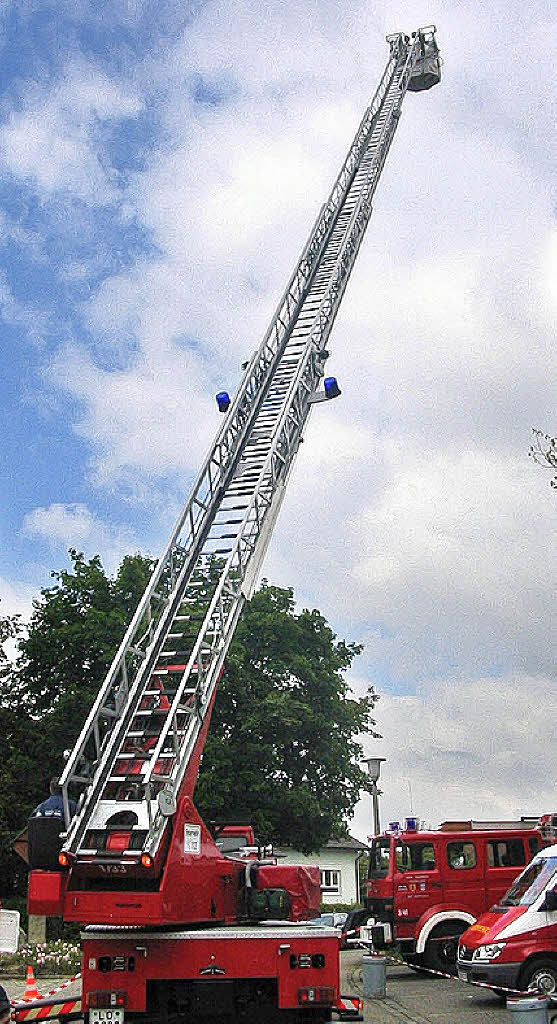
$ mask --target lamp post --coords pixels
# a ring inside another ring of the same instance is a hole
[[[374,835],[380,835],[380,829],[379,802],[379,797],[382,793],[377,784],[379,779],[381,768],[381,764],[387,759],[380,757],[370,757],[364,759],[371,782],[371,791],[373,806],[373,815]]]

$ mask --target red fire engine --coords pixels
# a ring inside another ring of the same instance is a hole
[[[483,828],[464,822],[448,823],[437,831],[419,831],[417,819],[407,819],[405,828],[400,830],[397,823],[388,831],[372,840],[367,886],[366,906],[372,916],[367,926],[361,929],[361,937],[379,947],[396,944],[409,964],[452,973],[456,972],[456,953],[459,936],[491,906],[497,903],[521,869],[547,841],[540,829],[526,822]]]
[[[208,829],[194,807],[193,794],[216,691],[229,644],[245,599],[251,597],[312,405],[341,394],[334,376],[323,379],[330,332],[371,213],[373,195],[399,121],[405,92],[427,89],[440,80],[440,64],[434,27],[388,37],[390,51],[384,74],[262,343],[249,361],[235,399],[222,391],[216,398],[225,419],[104,681],[60,780],[65,810],[65,830],[60,839],[57,819],[39,818],[30,821],[29,913],[58,916],[87,925],[83,934],[83,1008],[90,1024],[131,1020],[175,1024],[187,1018],[320,1022],[339,1006],[339,946],[337,931],[302,923],[319,913],[320,888],[317,868],[280,866],[265,850],[257,850],[252,832],[230,827]],[[77,801],[76,815],[70,814],[70,799]]]

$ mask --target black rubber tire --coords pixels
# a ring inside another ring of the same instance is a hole
[[[521,970],[519,981],[519,988],[526,991],[529,990],[540,991],[544,994],[549,995],[553,995],[557,990],[557,959],[550,956],[546,956],[533,959]]]
[[[454,976],[457,972],[456,961],[458,938],[470,925],[461,921],[448,921],[437,926],[427,940],[423,956],[424,967]],[[439,941],[442,936],[446,936],[446,941]]]

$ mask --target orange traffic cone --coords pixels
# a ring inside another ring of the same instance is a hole
[[[41,998],[37,988],[37,984],[34,976],[33,967],[29,965],[27,967],[25,991],[23,995],[23,1001],[33,1001]]]

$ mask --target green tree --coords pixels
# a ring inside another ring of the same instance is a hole
[[[345,822],[368,778],[356,764],[362,753],[357,736],[373,730],[372,710],[377,696],[371,690],[359,701],[351,696],[344,674],[361,648],[338,641],[318,610],[295,613],[293,591],[264,585],[245,608],[229,652],[206,747],[196,798],[202,812],[208,817],[252,819],[260,837],[291,844],[309,852],[346,829]],[[23,828],[32,809],[47,793],[49,777],[62,771],[65,750],[72,747],[152,571],[152,561],[139,555],[125,557],[114,579],[108,578],[97,555],[88,561],[79,552],[71,551],[72,568],[53,573],[54,585],[43,590],[35,602],[27,632],[19,636],[19,657],[15,667],[0,659],[0,726],[4,740],[0,802],[0,854],[4,863],[14,835]],[[18,888],[23,876],[14,857],[1,882],[4,895]],[[18,625],[5,621],[0,636],[13,636]]]
[[[21,640],[17,679],[17,695],[20,705],[35,719],[39,719],[51,754],[40,773],[40,783],[43,792],[50,776],[62,768],[64,749],[72,747],[143,592],[153,568],[153,561],[138,554],[125,557],[114,579],[108,578],[97,555],[87,561],[81,553],[71,549],[72,569],[52,573],[56,585],[42,590],[40,599],[35,601],[27,635]]]
[[[16,640],[23,634],[19,616],[0,617],[0,734],[2,738],[2,755],[0,759],[0,845],[1,883],[4,894],[24,889],[26,877],[25,865],[12,854],[12,845],[15,834],[22,828],[22,807],[32,803],[33,777],[28,756],[29,750],[35,748],[40,739],[37,723],[33,722],[14,698],[17,688],[17,670],[13,660],[7,654],[4,646],[8,640]]]
[[[140,555],[125,556],[114,580],[107,578],[98,555],[87,561],[81,553],[71,550],[72,568],[52,573],[56,584],[42,590],[40,598],[34,601],[31,619],[26,632],[22,632],[17,620],[0,620],[0,639],[19,634],[19,655],[14,666],[0,657],[0,729],[3,741],[0,775],[0,855],[3,870],[0,885],[3,896],[20,888],[24,877],[21,862],[10,854],[14,837],[24,826],[35,805],[47,795],[49,778],[60,773],[64,763],[64,751],[72,747],[152,571],[153,561]]]
[[[364,753],[357,737],[365,732],[374,734],[371,713],[378,697],[371,687],[363,698],[355,699],[343,675],[362,648],[337,639],[319,610],[295,612],[293,591],[264,584],[244,610],[229,651],[203,757],[195,800],[205,818],[251,820],[260,838],[292,846],[309,853],[324,845],[331,836],[345,834],[347,821],[362,790],[370,785],[366,774],[357,763]]]

